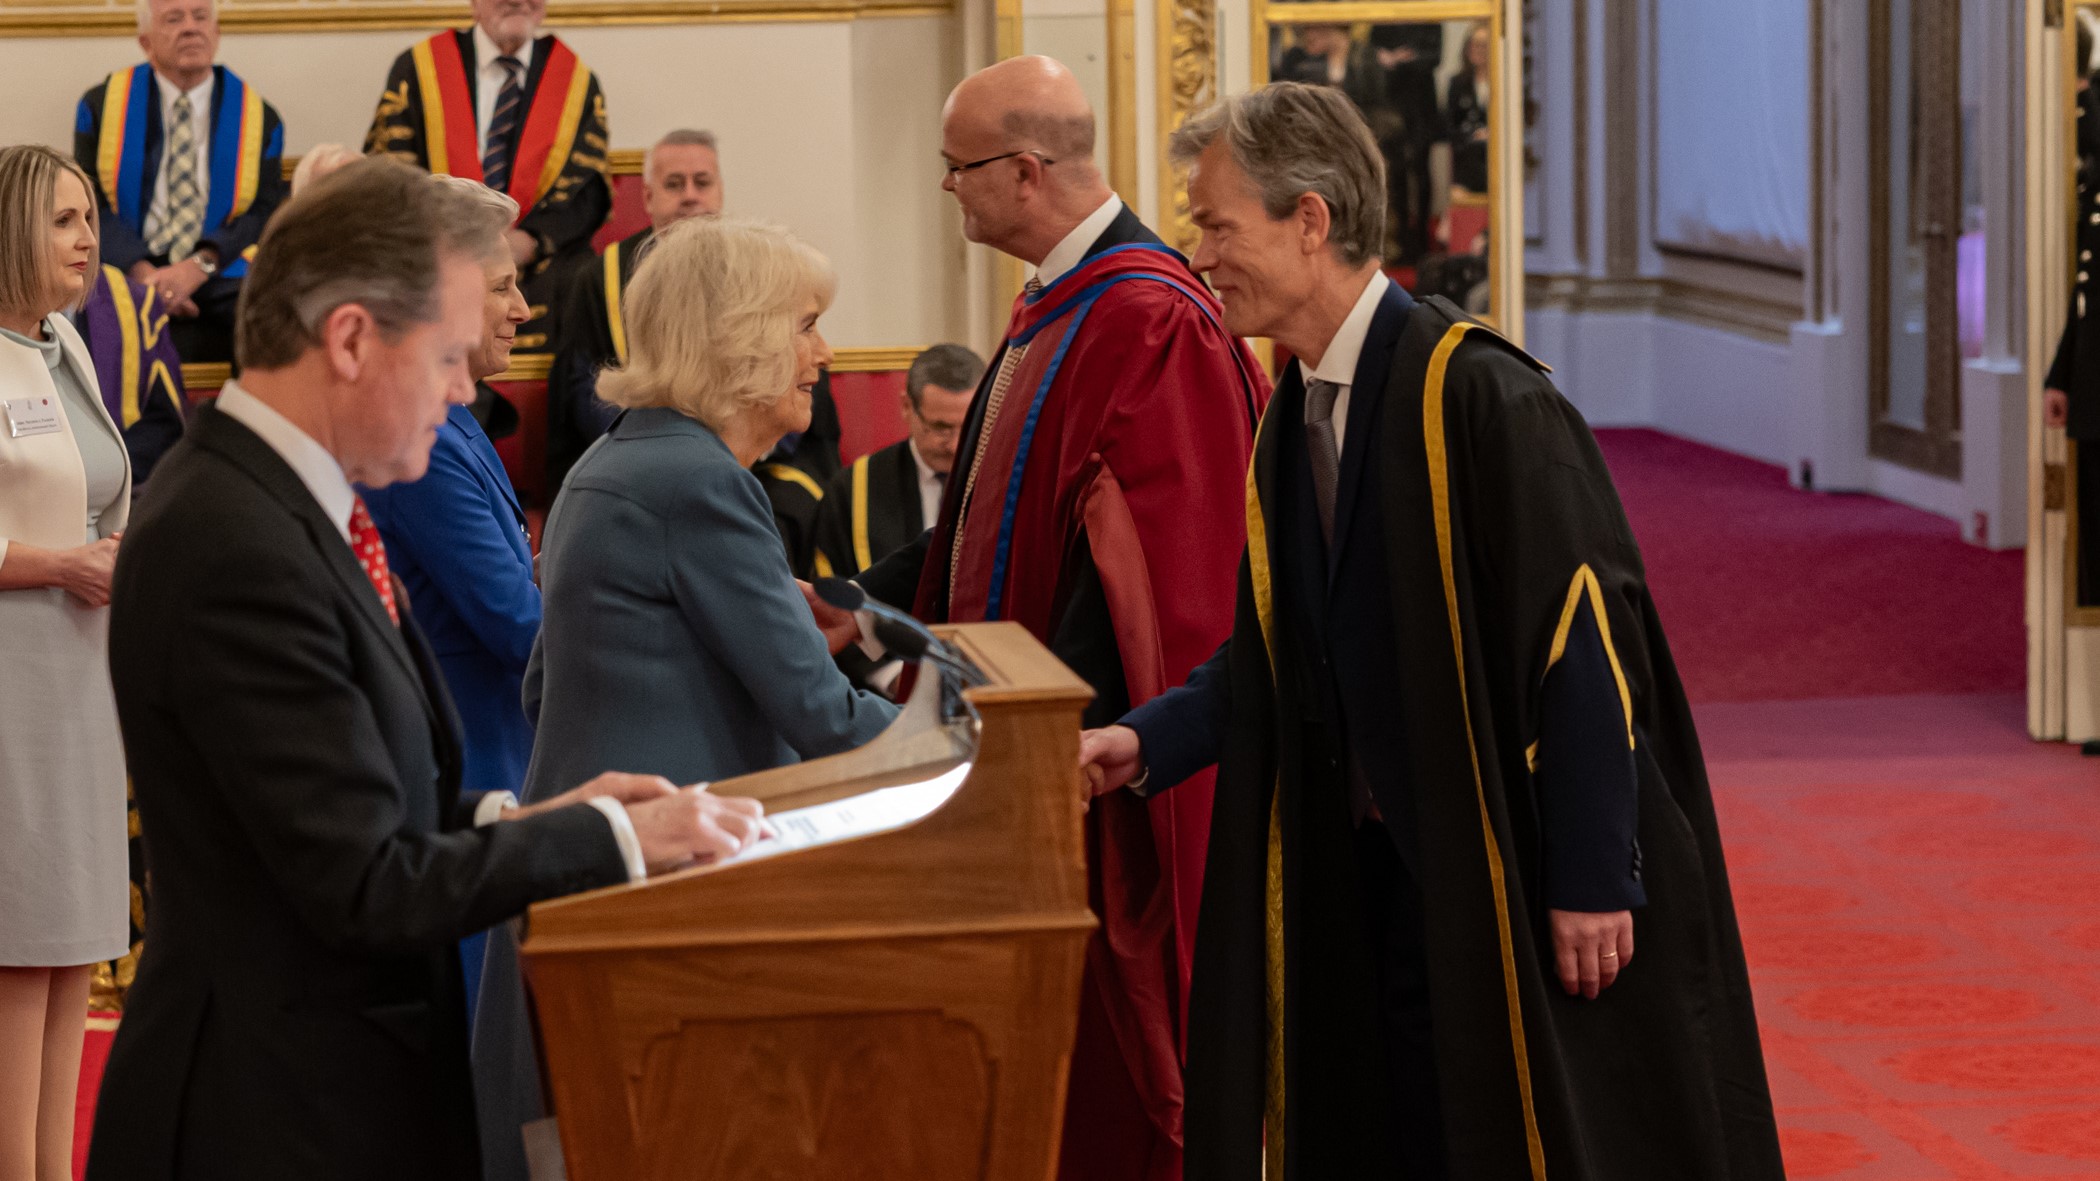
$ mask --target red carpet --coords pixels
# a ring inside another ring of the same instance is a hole
[[[2028,741],[2018,695],[1713,704],[1699,708],[1753,980],[1790,1177],[1868,1181],[2100,1178],[2100,843],[2100,773],[2072,748]]]
[[[1874,497],[1801,492],[1788,487],[1782,469],[1648,430],[1608,430],[1597,433],[1646,557],[1654,597],[1693,702],[2022,691],[2025,681],[2021,554],[2016,551],[1994,553],[1963,543],[1952,522]]]
[[[1971,548],[1941,519],[1870,497],[1816,495],[1788,489],[1780,469],[1644,430],[1613,430],[1599,435],[1647,559],[1651,584],[1698,715],[1716,790],[1791,1178],[1857,1181],[2093,1181],[2100,1178],[2100,769],[2068,748],[2029,743],[2022,730],[2021,556]],[[93,1032],[83,1072],[81,1143],[107,1037]]]

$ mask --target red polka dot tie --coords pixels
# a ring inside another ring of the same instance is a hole
[[[362,498],[357,496],[354,501],[349,524],[350,540],[353,552],[391,620],[399,627],[399,618],[383,542]]]

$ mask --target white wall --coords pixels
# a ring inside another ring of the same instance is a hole
[[[931,16],[852,21],[578,28],[562,35],[599,76],[607,97],[613,147],[638,149],[674,126],[705,127],[721,135],[728,210],[784,224],[830,255],[841,276],[840,296],[824,323],[833,345],[874,347],[922,345],[963,335],[959,223],[938,184],[938,117],[941,103],[961,72],[953,17]],[[220,56],[275,104],[286,124],[286,152],[296,155],[323,141],[360,146],[393,56],[418,38],[409,32],[226,34]],[[0,142],[40,141],[70,150],[77,97],[104,75],[138,61],[137,43],[128,37],[12,39],[0,44]]]

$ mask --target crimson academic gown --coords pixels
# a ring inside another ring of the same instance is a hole
[[[1134,225],[1135,241],[1096,252],[1048,288],[1018,300],[962,455],[952,478],[920,575],[916,614],[956,622],[1005,619],[1021,622],[1090,681],[1099,697],[1088,718],[1095,725],[1180,684],[1232,629],[1234,575],[1244,540],[1241,482],[1269,385],[1250,351],[1223,328],[1220,306],[1178,255]],[[1212,792],[1208,775],[1154,802],[1121,793],[1096,801],[1086,820],[1092,904],[1103,925],[1091,943],[1070,1081],[1061,1176],[1096,1181],[1179,1178],[1181,1157],[1182,1043]],[[1014,371],[1002,398],[996,376],[1010,363]]]

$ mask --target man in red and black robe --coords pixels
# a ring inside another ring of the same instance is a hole
[[[1088,724],[1098,724],[1177,685],[1231,628],[1233,570],[1243,543],[1238,482],[1269,387],[1249,350],[1222,327],[1217,303],[1198,278],[1111,193],[1092,162],[1093,116],[1069,70],[1046,58],[1015,58],[963,82],[944,112],[943,149],[968,236],[1036,266],[971,410],[935,527],[917,543],[865,571],[858,581],[872,594],[936,621],[1016,620],[1026,626],[1096,690]],[[1182,1031],[1209,811],[1207,783],[1155,803],[1127,797],[1106,801],[1086,819],[1092,904],[1103,925],[1090,945],[1068,1093],[1061,1175],[1095,1181],[1178,1179],[1181,1159]]]
[[[509,237],[533,318],[518,328],[515,350],[519,355],[550,352],[549,305],[571,272],[592,261],[591,240],[612,209],[607,170],[608,130],[605,100],[595,75],[559,37],[539,34],[546,0],[473,0],[474,27],[441,32],[404,51],[393,63],[367,138],[366,153],[393,155],[431,171],[480,181],[515,198],[521,213]]]

